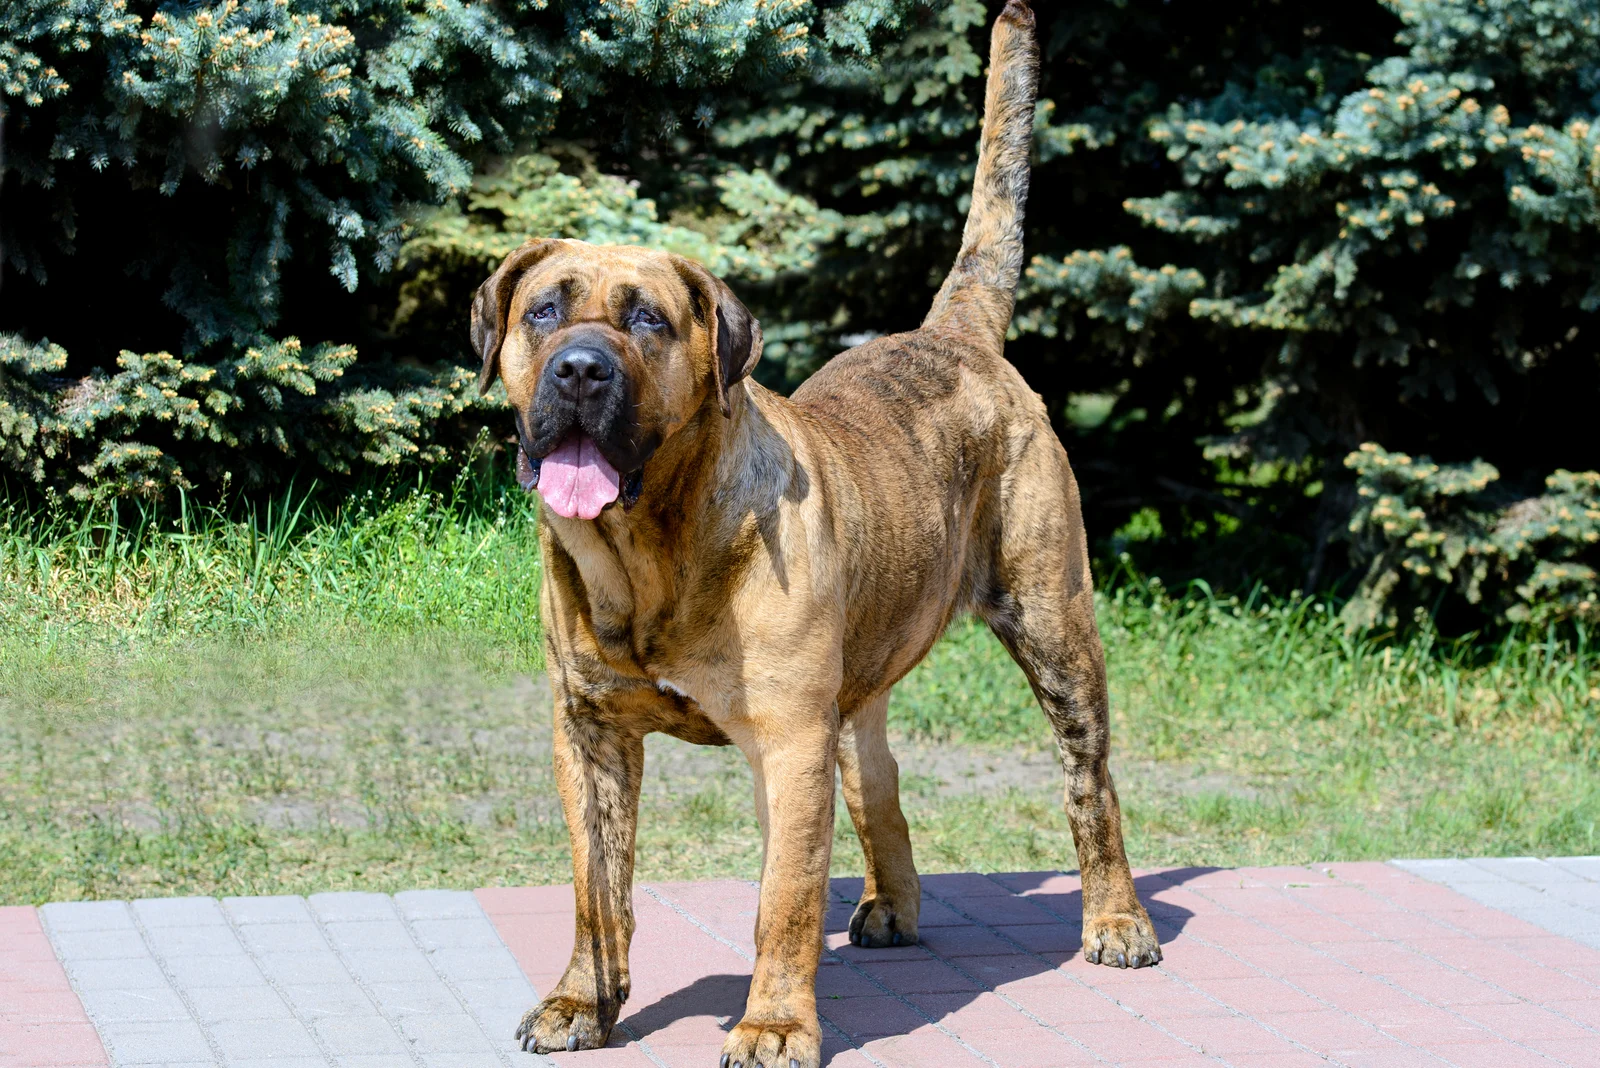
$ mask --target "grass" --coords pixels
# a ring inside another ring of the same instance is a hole
[[[330,503],[318,494],[290,494],[252,512],[181,508],[176,515],[13,509],[0,525],[0,903],[175,893],[246,893],[566,881],[567,842],[549,773],[547,694],[540,671],[535,603],[539,572],[532,509],[519,493],[464,477],[442,491],[384,489]],[[1176,594],[1124,572],[1100,604],[1113,696],[1115,761],[1135,865],[1269,863],[1403,855],[1600,853],[1600,660],[1583,640],[1516,634],[1497,643],[1443,641],[1422,625],[1408,636],[1348,635],[1321,601],[1220,597],[1199,585]],[[904,802],[924,871],[1074,866],[1044,724],[1021,676],[986,631],[960,623],[896,690],[891,720],[901,739]],[[641,878],[755,877],[760,862],[749,775],[739,754],[652,737],[638,851]],[[839,874],[859,871],[861,853],[841,813],[834,864]]]

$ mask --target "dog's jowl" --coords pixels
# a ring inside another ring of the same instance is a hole
[[[761,328],[731,290],[698,264],[662,252],[536,239],[512,254],[480,288],[472,309],[472,342],[482,358],[484,389],[499,375],[515,410],[519,480],[542,497],[543,619],[554,695],[555,774],[571,836],[577,919],[575,950],[561,983],[521,1024],[524,1047],[548,1052],[603,1046],[628,994],[632,869],[645,734],[660,730],[701,744],[737,744],[751,763],[765,854],[748,1010],[726,1040],[724,1064],[816,1068],[822,1054],[814,987],[822,945],[837,769],[866,857],[865,893],[849,926],[852,941],[876,947],[917,942],[920,889],[885,728],[889,689],[923,657],[957,611],[984,618],[1026,672],[1057,740],[1083,887],[1083,948],[1089,961],[1132,968],[1159,962],[1162,952],[1130,878],[1108,759],[1107,694],[1076,481],[1040,401],[1002,355],[1023,255],[1023,221],[1038,58],[1030,10],[1013,0],[995,25],[979,161],[961,253],[921,327],[841,353],[787,400],[747,379],[762,350]]]

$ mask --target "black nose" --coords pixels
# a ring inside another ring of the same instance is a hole
[[[601,384],[609,381],[614,376],[614,365],[609,355],[602,350],[585,347],[573,347],[559,353],[552,359],[552,372],[556,379],[558,387],[565,393],[576,396],[590,383]]]

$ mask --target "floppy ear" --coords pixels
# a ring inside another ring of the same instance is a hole
[[[536,239],[528,242],[508,255],[492,275],[478,288],[471,307],[470,325],[471,345],[482,361],[479,382],[480,396],[488,391],[498,370],[498,357],[507,333],[507,318],[511,298],[523,271],[534,265],[557,246],[558,242],[552,239]]]
[[[730,387],[749,375],[762,356],[763,338],[759,323],[726,284],[700,265],[680,257],[672,257],[696,301],[695,314],[705,324],[711,339],[712,370],[719,405],[725,417],[732,414],[727,394]]]

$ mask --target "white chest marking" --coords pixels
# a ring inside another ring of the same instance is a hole
[[[664,679],[658,679],[656,684],[658,688],[662,693],[676,696],[691,700],[693,699],[681,686],[669,680]]]

